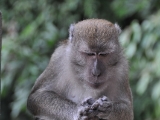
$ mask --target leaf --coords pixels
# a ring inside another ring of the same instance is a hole
[[[148,72],[144,72],[146,73],[143,73],[139,81],[138,82],[137,86],[137,90],[136,90],[139,95],[142,95],[146,90],[150,81],[150,76]]]
[[[134,21],[131,26],[131,28],[133,31],[133,36],[132,40],[136,42],[136,43],[140,42],[142,35],[141,27],[137,21]]]
[[[129,43],[131,39],[131,29],[129,27],[125,29],[122,33],[119,38],[122,45],[122,46],[126,46],[128,43],[129,45]]]
[[[159,80],[154,86],[152,92],[152,97],[155,101],[156,100],[160,99],[160,78]]]
[[[133,43],[130,43],[128,47],[126,49],[126,55],[128,58],[132,58],[134,55],[137,49],[136,44],[132,42]]]

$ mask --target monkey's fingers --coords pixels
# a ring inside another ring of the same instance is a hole
[[[101,105],[102,105],[102,99],[100,97],[99,99],[95,101],[91,107],[91,109],[95,110],[96,109]]]
[[[83,116],[79,119],[77,120],[89,120],[89,118],[87,116]]]
[[[90,120],[87,118],[89,117],[85,115],[87,114],[87,109],[85,108],[80,107],[78,111],[78,112],[77,116],[75,120]]]
[[[104,96],[100,99],[102,99],[102,101],[109,101],[108,97]]]
[[[78,114],[81,116],[86,116],[87,115],[89,110],[90,110],[89,106],[81,106],[78,110]]]
[[[87,116],[91,117],[89,118],[94,118],[98,113],[98,111],[96,110],[89,110]]]
[[[98,106],[98,111],[102,111],[103,112],[107,111],[111,111],[112,107],[112,103],[108,101],[107,102],[105,101],[104,100],[102,104]]]
[[[96,101],[92,98],[88,98],[84,100],[81,105],[84,106],[90,106],[91,105]]]
[[[108,117],[111,112],[112,111],[107,111],[103,112],[99,112],[97,115],[97,116],[99,119],[100,120],[108,120]]]
[[[89,120],[101,120],[96,116],[92,118],[89,118]]]

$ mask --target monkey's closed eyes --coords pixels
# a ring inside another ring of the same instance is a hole
[[[111,53],[103,52],[98,53],[99,56],[104,56],[104,57],[108,55],[109,54]]]
[[[88,52],[84,53],[89,56],[95,56],[96,54],[97,53]]]
[[[88,19],[71,25],[69,31],[69,39],[61,44],[54,52],[47,67],[44,71],[38,78],[35,83],[28,98],[27,106],[30,111],[37,119],[50,120],[133,120],[132,96],[128,80],[128,65],[127,61],[124,56],[121,46],[118,39],[120,32],[120,28],[117,24],[113,24],[107,20],[97,19]]]
[[[96,55],[105,57],[106,56],[110,53],[104,53],[102,52],[98,53],[88,52],[83,53],[89,56],[96,56]]]

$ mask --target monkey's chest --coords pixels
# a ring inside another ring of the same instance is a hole
[[[99,97],[100,92],[96,90],[87,88],[81,88],[77,87],[77,88],[70,90],[69,91],[67,97],[66,95],[67,99],[68,99],[72,101],[73,102],[78,103],[76,104],[81,104],[85,99],[90,98],[95,98],[95,99]]]

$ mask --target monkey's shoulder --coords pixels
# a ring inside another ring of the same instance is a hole
[[[61,41],[58,46],[54,51],[52,54],[51,58],[51,62],[53,60],[58,60],[56,59],[60,60],[60,58],[64,57],[64,55],[66,52],[67,47],[68,43],[67,40],[63,40],[65,41]]]

